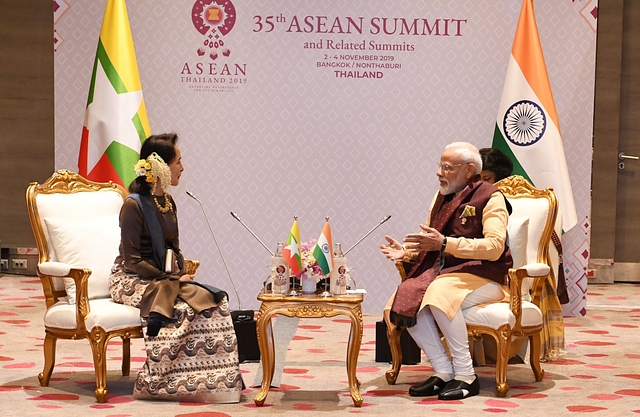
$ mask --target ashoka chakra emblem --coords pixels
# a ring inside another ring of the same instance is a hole
[[[506,112],[503,122],[503,128],[508,140],[516,145],[523,146],[531,145],[537,142],[543,135],[547,125],[545,115],[541,107],[534,102],[527,100],[522,100],[512,105]]]

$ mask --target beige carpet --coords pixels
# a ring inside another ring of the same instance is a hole
[[[93,417],[156,416],[178,416],[201,417],[276,415],[353,415],[398,416],[507,414],[514,415],[574,415],[589,412],[601,416],[640,415],[640,305],[640,285],[590,286],[586,317],[566,318],[566,355],[554,362],[542,364],[546,373],[543,381],[536,384],[528,364],[510,365],[508,373],[509,391],[507,398],[496,398],[494,388],[494,369],[489,366],[476,368],[481,384],[481,394],[463,401],[443,402],[433,399],[408,397],[408,387],[429,376],[430,366],[423,356],[422,364],[402,367],[397,386],[388,386],[383,375],[389,364],[375,362],[375,322],[381,319],[379,314],[364,315],[365,327],[357,374],[365,401],[361,408],[355,408],[348,393],[345,361],[349,324],[345,318],[300,320],[294,337],[288,347],[280,376],[281,387],[270,391],[264,407],[257,408],[252,401],[258,389],[249,387],[245,390],[240,404],[223,405],[147,402],[133,400],[131,394],[134,375],[144,360],[143,341],[134,340],[132,350],[132,377],[119,376],[121,345],[113,342],[109,348],[108,402],[98,405],[93,397],[94,379],[90,348],[86,341],[58,341],[56,366],[49,387],[39,387],[37,376],[43,366],[42,347],[44,333],[41,320],[45,307],[38,278],[6,275],[0,278],[0,414],[10,416],[64,416],[89,415]],[[247,386],[255,382],[258,363],[241,364]]]

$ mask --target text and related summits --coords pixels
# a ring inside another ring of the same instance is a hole
[[[316,68],[327,70],[336,78],[371,79],[379,79],[403,68],[402,58],[417,50],[421,37],[463,37],[468,20],[460,18],[417,17],[413,18],[376,16],[371,18],[347,16],[288,16],[280,15],[253,15],[254,27],[252,32],[261,33],[305,34],[314,35],[314,39],[301,41],[301,48],[305,50],[315,50],[319,52],[314,64]]]

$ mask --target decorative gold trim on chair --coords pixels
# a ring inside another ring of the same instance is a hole
[[[185,264],[184,268],[186,274],[193,275],[195,274],[200,265],[200,261],[199,260],[195,260],[185,259]]]
[[[522,303],[521,296],[522,280],[528,276],[526,270],[511,268],[509,272],[510,286],[510,308],[516,319],[513,329],[506,324],[496,329],[485,326],[468,324],[467,328],[470,339],[481,338],[483,334],[490,336],[495,340],[498,349],[496,363],[496,392],[498,397],[505,397],[509,388],[506,377],[511,341],[514,336],[528,336],[530,345],[530,364],[536,381],[541,381],[544,373],[540,365],[540,347],[541,343],[540,334],[543,328],[543,324],[532,326],[522,326]],[[551,188],[543,190],[538,189],[521,176],[515,175],[504,179],[495,184],[509,199],[528,198],[543,198],[548,200],[549,210],[539,244],[537,255],[537,262],[551,266],[549,251],[549,246],[557,215],[558,207],[557,197]],[[402,328],[390,322],[390,310],[386,309],[383,315],[387,325],[387,335],[392,357],[392,367],[384,374],[388,384],[394,385],[398,377],[402,361],[402,353],[400,342]],[[532,302],[539,307],[544,282],[548,277],[534,278],[534,283],[532,287]],[[406,280],[406,274],[402,262],[396,262],[402,281]],[[553,268],[549,274],[553,274]]]

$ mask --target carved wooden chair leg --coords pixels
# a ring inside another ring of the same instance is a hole
[[[541,340],[540,333],[538,333],[529,337],[530,345],[530,364],[535,377],[535,380],[539,382],[542,381],[544,375],[544,371],[541,367],[540,362],[540,358]]]
[[[56,350],[57,338],[46,333],[44,341],[44,365],[43,370],[38,376],[39,381],[41,386],[48,386],[55,364],[55,358]]]
[[[95,373],[96,381],[96,387],[94,393],[98,403],[105,403],[108,392],[106,385],[106,376],[107,371],[106,362],[106,349],[108,341],[106,338],[106,332],[100,327],[94,327],[91,332],[90,339],[90,344],[92,349]]]
[[[473,334],[468,337],[470,349],[471,354],[474,366],[486,366],[486,358],[484,348],[484,340],[482,335],[478,334]]]
[[[496,369],[496,392],[498,397],[505,397],[509,388],[507,381],[507,368],[509,357],[511,341],[511,334],[503,329],[498,331],[498,336],[496,339],[497,348]]]
[[[131,349],[130,342],[130,337],[122,337],[123,354],[122,363],[122,376],[130,376],[130,347]]]
[[[387,337],[392,359],[392,368],[385,373],[385,377],[389,385],[395,385],[396,381],[398,377],[402,362],[401,336],[403,327],[399,327],[391,322],[389,318],[389,311],[388,310],[383,314],[387,325]]]

